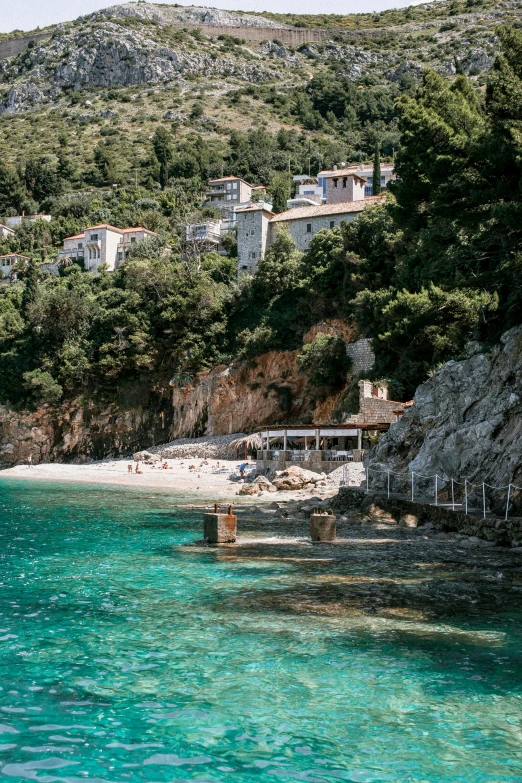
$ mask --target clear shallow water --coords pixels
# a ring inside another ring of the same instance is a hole
[[[0,770],[6,779],[47,781],[228,781],[268,783],[279,781],[352,781],[356,783],[426,781],[522,781],[522,730],[519,608],[512,595],[502,612],[417,620],[374,616],[339,608],[338,586],[346,576],[365,579],[371,566],[361,561],[329,564],[317,548],[253,549],[240,558],[231,551],[201,550],[179,547],[201,536],[201,513],[176,509],[176,499],[166,495],[0,480]],[[418,569],[396,562],[397,577],[409,583],[418,579]],[[321,591],[327,576],[328,602]],[[321,611],[314,611],[315,599],[322,601]]]

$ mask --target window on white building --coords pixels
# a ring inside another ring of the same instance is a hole
[[[78,244],[78,249],[83,249],[83,244],[84,243],[80,242]]]
[[[257,258],[256,257],[256,253],[257,252],[253,251],[250,253],[250,257],[253,259]]]
[[[312,224],[310,223],[309,222],[306,226],[306,231],[307,233],[311,233],[312,231]]]
[[[98,241],[98,234],[91,234],[90,239],[92,242]]]
[[[330,222],[330,229],[334,228],[335,226],[335,222],[336,221],[332,220]]]
[[[135,243],[136,239],[135,237],[131,237],[130,240],[131,244]]]

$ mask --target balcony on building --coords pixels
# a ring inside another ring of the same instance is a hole
[[[221,221],[208,221],[196,224],[191,224],[186,226],[186,241],[196,241],[204,243],[208,243],[218,245],[221,239]]]

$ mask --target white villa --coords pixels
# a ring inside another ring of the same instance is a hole
[[[24,269],[30,259],[28,257],[13,253],[11,254],[0,256],[0,283],[4,284],[7,283],[17,281],[17,273],[20,269]]]
[[[114,271],[125,259],[130,248],[134,243],[156,235],[156,233],[142,227],[137,227],[122,229],[106,224],[88,227],[80,234],[66,238],[63,247],[58,254],[59,259],[69,259],[73,261],[83,261],[85,271],[97,272],[101,265],[105,264],[108,271]]]

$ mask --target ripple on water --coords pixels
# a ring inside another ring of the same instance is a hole
[[[507,783],[521,780],[520,569],[498,552],[457,555],[438,542],[427,552],[404,545],[385,530],[386,542],[365,542],[360,528],[350,549],[308,547],[298,522],[285,540],[270,518],[249,522],[248,534],[253,542],[242,551],[185,548],[179,545],[201,537],[200,513],[178,509],[179,500],[162,494],[2,481],[0,531],[4,545],[0,602],[0,736],[0,768],[5,776],[21,780],[159,783],[176,781],[270,783],[283,780],[418,783]]]

